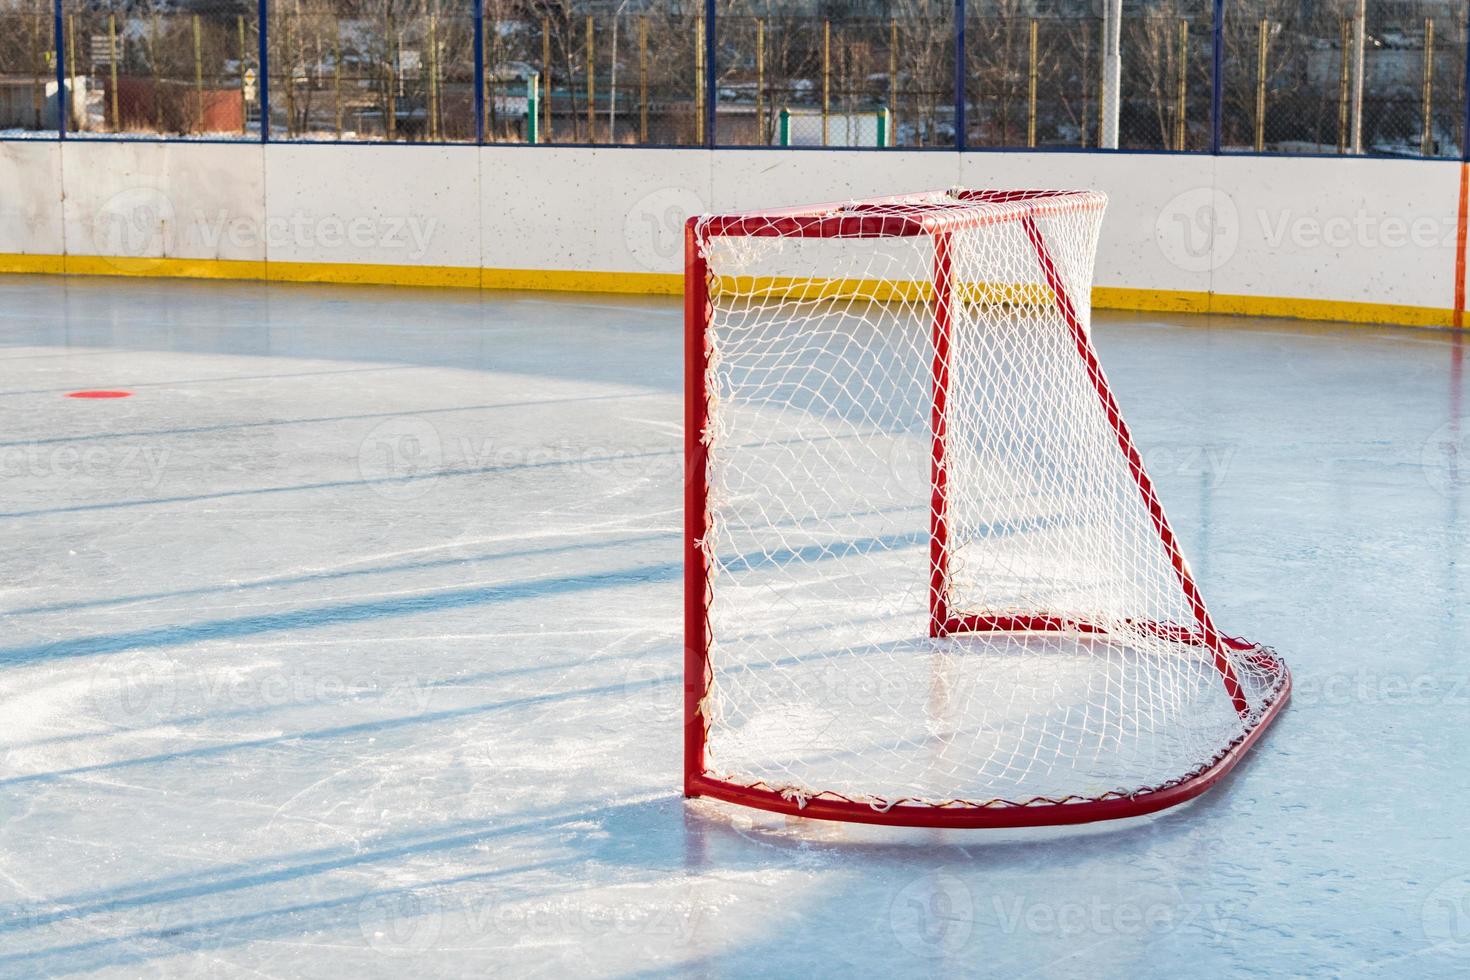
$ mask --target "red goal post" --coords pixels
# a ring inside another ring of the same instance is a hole
[[[848,203],[692,218],[686,230],[685,792],[793,815],[856,822],[955,827],[1006,827],[1078,823],[1151,813],[1197,796],[1231,770],[1288,701],[1291,675],[1273,651],[1221,633],[1206,606],[1098,360],[1087,323],[1093,250],[1106,198],[1097,192],[951,190]],[[902,676],[901,688],[943,687],[908,714],[880,709],[866,724],[862,705],[812,698],[810,678],[792,687],[751,676],[807,669],[820,659],[827,679],[846,661]],[[926,509],[927,603],[910,640],[910,607],[882,619],[882,644],[834,624],[890,597],[915,591],[901,566],[920,532],[909,526],[866,537],[865,490],[905,513]],[[868,442],[912,442],[922,424],[929,463],[923,508],[899,479],[873,479]],[[1046,682],[1077,697],[1076,704],[1048,705],[1035,696],[1020,712],[1000,712],[987,657],[1017,673],[1016,689],[1032,693],[1022,669],[1057,670]],[[819,595],[834,623],[758,624],[761,595]],[[1069,408],[1055,435],[1030,419],[1052,409],[1049,384]],[[846,743],[802,736],[809,715],[844,730]],[[728,768],[709,765],[712,737],[745,760]],[[1193,732],[1188,706],[1207,703],[1208,733]],[[1140,550],[1157,550],[1120,572],[1113,552]],[[720,610],[721,581],[746,597]],[[871,757],[872,787],[848,756]],[[991,595],[992,582],[1013,580],[1015,594]],[[1039,448],[1069,437],[1078,453]],[[1019,601],[1021,594],[1050,597],[1058,607]],[[842,249],[863,248],[859,273]],[[950,567],[956,560],[971,566],[968,583]],[[712,478],[730,483],[712,504]],[[995,415],[1005,415],[1014,429],[997,432]],[[1212,696],[1200,681],[1207,669],[1216,681]],[[1052,745],[1060,728],[1075,748]],[[952,789],[932,774],[958,774]],[[1103,538],[1124,525],[1126,541]],[[955,708],[951,688],[969,698]],[[860,389],[881,407],[861,405]],[[1076,790],[1057,775],[1077,775]],[[1160,735],[1171,724],[1185,736]]]

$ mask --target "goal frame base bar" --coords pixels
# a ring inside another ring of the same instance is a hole
[[[1172,784],[1154,790],[1096,799],[1070,801],[1042,799],[1029,803],[1008,801],[985,804],[958,800],[946,805],[895,803],[883,809],[863,801],[824,796],[801,800],[784,796],[779,790],[728,783],[705,774],[691,774],[685,779],[685,798],[707,798],[789,816],[849,823],[912,827],[967,829],[998,829],[1072,825],[1144,816],[1180,805],[1211,789],[1237,766],[1291,699],[1291,675],[1283,664],[1281,684],[1271,703],[1251,729],[1207,769]]]

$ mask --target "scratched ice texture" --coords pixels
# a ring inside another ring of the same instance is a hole
[[[1462,342],[1443,332],[1099,312],[1094,333],[1117,392],[1218,621],[1281,650],[1296,673],[1295,700],[1246,761],[1217,790],[1174,812],[1119,824],[1028,833],[861,828],[766,816],[680,797],[681,307],[676,299],[7,277],[0,295],[0,975],[264,977],[970,975],[1061,977],[1219,975],[1463,976],[1470,972],[1470,612],[1470,426]],[[117,400],[64,397],[95,388],[132,392]]]

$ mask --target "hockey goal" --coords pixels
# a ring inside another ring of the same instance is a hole
[[[687,229],[685,792],[808,817],[906,825],[1005,826],[1076,823],[1152,812],[1198,795],[1233,767],[1289,697],[1289,671],[1272,650],[1223,634],[1212,621],[1104,376],[1090,337],[1090,286],[1105,196],[1093,192],[953,190],[839,205],[692,218]]]

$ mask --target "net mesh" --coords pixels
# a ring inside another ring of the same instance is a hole
[[[1092,193],[1035,196],[952,192],[790,215],[703,220],[696,233],[707,268],[706,364],[706,571],[707,663],[703,701],[706,775],[723,783],[775,791],[800,802],[814,797],[864,802],[874,807],[1031,805],[1105,799],[1171,786],[1209,767],[1252,730],[1280,687],[1284,671],[1268,650],[1207,637],[1165,539],[1147,484],[1131,467],[1086,335],[1092,264],[1105,199]]]

